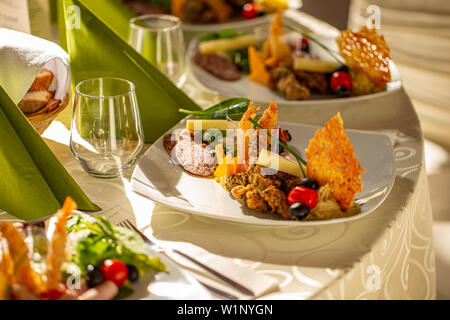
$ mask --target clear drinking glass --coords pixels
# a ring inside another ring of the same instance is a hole
[[[183,36],[180,19],[174,16],[157,14],[150,14],[137,17],[130,20],[129,39],[129,44],[146,59],[155,66],[180,88],[186,79],[186,71],[185,50]]]
[[[133,167],[144,146],[144,139],[134,84],[126,80],[115,78],[100,78],[83,81],[77,85],[76,90],[72,123],[70,147],[73,154],[87,172],[93,176],[103,178],[114,178]]]

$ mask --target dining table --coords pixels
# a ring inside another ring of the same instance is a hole
[[[325,100],[309,102],[305,100],[294,106],[279,106],[279,120],[320,126],[339,111],[344,119],[345,128],[383,133],[391,139],[395,159],[396,173],[394,185],[385,201],[371,214],[356,220],[311,226],[299,223],[287,226],[253,225],[205,217],[172,209],[133,192],[130,181],[132,172],[128,172],[116,179],[100,179],[89,176],[74,157],[69,149],[70,129],[70,113],[66,112],[49,127],[43,136],[49,147],[90,198],[103,209],[98,214],[105,216],[115,223],[129,220],[160,246],[176,248],[188,245],[203,253],[213,260],[226,262],[227,268],[234,265],[247,268],[256,274],[266,275],[274,279],[278,285],[276,290],[248,298],[262,299],[434,299],[436,290],[432,227],[432,213],[425,169],[423,139],[420,123],[408,96],[402,88],[368,97],[334,100],[330,103]],[[218,95],[203,88],[190,74],[182,89],[201,106],[205,107],[224,99]],[[226,284],[201,272],[194,264],[180,263],[180,268],[203,282],[207,279],[209,284],[226,292],[231,290]]]
[[[435,266],[432,231],[432,212],[424,160],[424,140],[419,119],[410,99],[401,86],[396,89],[363,97],[326,100],[302,101],[297,104],[279,105],[279,121],[321,126],[340,111],[346,129],[351,129],[382,133],[390,137],[395,159],[395,181],[389,195],[379,207],[368,215],[355,220],[315,225],[296,223],[288,225],[269,225],[245,224],[202,216],[176,210],[155,202],[133,191],[131,184],[132,171],[126,172],[117,179],[99,179],[88,175],[73,155],[69,147],[70,137],[71,107],[67,108],[44,133],[43,137],[49,147],[91,200],[103,209],[98,214],[105,216],[118,225],[128,220],[160,246],[174,248],[192,248],[210,261],[220,270],[221,263],[228,269],[234,266],[247,269],[255,274],[271,277],[277,284],[276,288],[262,294],[245,298],[255,299],[434,299],[436,295]],[[182,90],[201,107],[208,107],[226,98],[204,88],[189,72]],[[188,261],[178,260],[178,265],[184,271],[202,282],[226,292],[234,292],[226,283],[204,272]],[[0,213],[0,219],[13,218],[6,213]],[[215,299],[222,299],[221,295],[211,295]],[[145,150],[151,147],[147,143]]]

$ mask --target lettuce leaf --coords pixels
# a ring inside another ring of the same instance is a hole
[[[166,267],[158,257],[149,257],[146,253],[146,244],[138,234],[133,231],[113,225],[104,217],[98,216],[94,217],[75,215],[69,219],[67,226],[73,240],[71,256],[71,261],[77,265],[83,272],[89,264],[99,266],[105,260],[111,258],[118,259],[124,263],[133,265],[138,269],[141,276],[151,270],[158,271],[166,271]]]

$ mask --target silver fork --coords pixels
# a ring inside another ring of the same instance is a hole
[[[127,219],[117,224],[120,226],[134,231],[140,235],[145,242],[158,251],[167,252],[172,252],[180,255],[203,269],[226,283],[240,292],[246,295],[251,296],[256,295],[249,289],[240,284],[235,281],[202,263],[196,259],[176,249],[163,248],[156,244],[143,233],[131,222]],[[238,298],[230,294],[222,292],[232,299]],[[214,289],[217,291],[222,291],[218,289]],[[206,287],[209,289],[207,285]]]

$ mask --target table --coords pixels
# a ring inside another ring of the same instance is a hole
[[[436,290],[432,228],[432,215],[424,164],[423,141],[420,125],[416,114],[403,88],[395,91],[379,95],[371,100],[365,99],[331,105],[325,101],[319,104],[306,103],[295,107],[280,107],[280,121],[300,122],[308,124],[322,125],[338,111],[342,114],[346,128],[379,131],[389,134],[394,146],[397,171],[394,187],[386,200],[375,212],[359,220],[326,226],[310,227],[289,226],[277,227],[242,225],[192,215],[162,206],[134,193],[129,187],[129,176],[112,180],[95,179],[86,174],[70,152],[68,145],[69,131],[59,122],[54,122],[45,134],[49,146],[91,199],[104,209],[101,213],[116,223],[126,219],[134,221],[140,229],[163,243],[187,242],[202,248],[209,252],[226,258],[238,265],[244,265],[256,272],[275,277],[279,282],[281,290],[259,298],[266,299],[434,299]],[[183,89],[200,104],[205,106],[218,102],[221,98],[205,90],[190,77]]]

